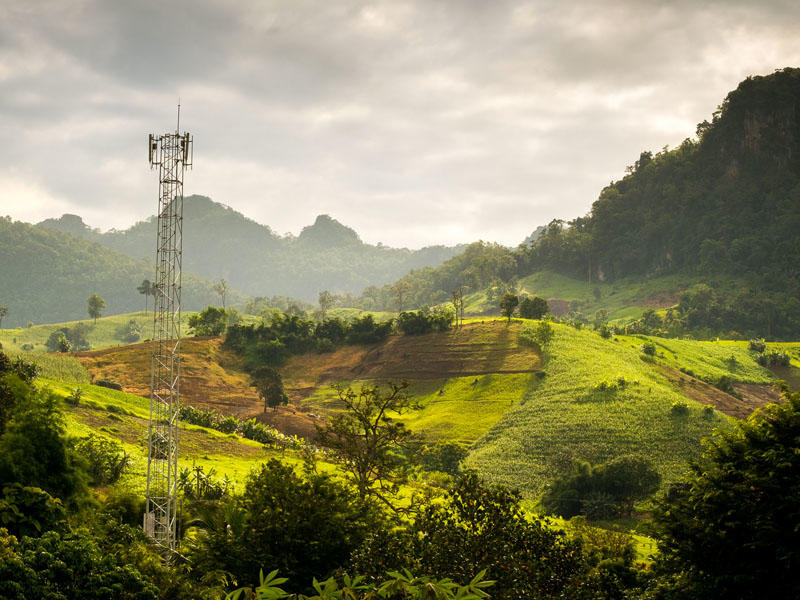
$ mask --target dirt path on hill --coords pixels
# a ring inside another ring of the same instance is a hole
[[[691,399],[704,404],[711,405],[725,414],[741,419],[747,418],[754,410],[771,402],[777,402],[780,398],[780,393],[769,384],[734,384],[734,388],[741,398],[730,395],[705,382],[690,376],[673,368],[657,364],[656,368],[683,394]]]

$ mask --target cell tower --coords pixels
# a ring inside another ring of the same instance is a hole
[[[159,190],[156,261],[154,322],[151,367],[150,419],[148,441],[147,500],[143,528],[166,557],[176,550],[176,508],[180,350],[183,190],[184,168],[192,166],[193,140],[189,133],[180,133],[180,105],[178,105],[178,122],[175,132],[161,135],[150,135],[148,150],[151,169],[158,168]]]

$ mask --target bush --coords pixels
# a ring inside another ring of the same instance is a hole
[[[532,298],[527,296],[521,299],[519,306],[519,313],[521,317],[529,319],[540,319],[550,312],[548,302],[544,299],[537,296]]]
[[[119,479],[130,463],[130,459],[119,443],[99,436],[95,434],[90,435],[77,441],[75,445],[76,452],[86,460],[88,473],[91,479],[92,485],[103,485],[115,483]]]
[[[751,339],[748,344],[749,351],[753,351],[758,353],[762,353],[766,350],[767,346],[763,339]]]
[[[437,578],[448,577],[463,586],[485,568],[488,577],[496,580],[491,595],[492,599],[507,600],[521,598],[574,598],[586,572],[579,543],[568,539],[563,532],[550,527],[538,517],[529,518],[521,511],[519,494],[503,487],[484,484],[475,473],[467,473],[458,479],[455,486],[441,501],[426,504],[408,528],[372,533],[353,557],[352,565],[356,571],[366,574],[371,582],[377,580],[388,570],[407,569]],[[597,597],[586,590],[588,597]]]
[[[633,509],[634,502],[644,500],[657,490],[661,481],[660,475],[650,463],[641,457],[633,456],[622,456],[604,464],[592,467],[589,463],[579,462],[574,464],[572,470],[567,476],[555,481],[542,498],[542,504],[548,510],[567,518],[582,514],[592,518],[606,518],[630,515]]]
[[[76,407],[79,405],[84,393],[80,388],[74,388],[70,394],[65,397],[65,402],[71,406]]]
[[[122,385],[116,382],[106,379],[101,379],[94,382],[94,385],[107,388],[112,389],[119,391],[123,391]]]
[[[785,367],[790,365],[790,356],[788,353],[773,349],[774,350],[765,351],[755,357],[759,365],[766,367],[770,367],[781,366]]]
[[[228,316],[225,310],[219,307],[209,306],[198,314],[191,315],[188,320],[188,324],[194,331],[195,336],[218,336],[225,332],[228,322]]]
[[[438,471],[452,475],[456,475],[459,471],[461,461],[465,459],[468,454],[468,450],[461,445],[455,442],[445,442],[441,441],[432,446],[424,446],[420,455],[420,461],[422,468],[428,471]]]
[[[599,333],[602,338],[607,339],[611,338],[613,334],[611,328],[606,324],[602,324],[599,328]]]
[[[670,410],[670,414],[674,417],[685,417],[689,415],[690,411],[687,403],[683,401],[676,401],[672,403]]]
[[[714,418],[714,407],[710,405],[705,405],[702,410],[702,417],[709,420]]]
[[[655,356],[656,352],[656,347],[654,343],[648,341],[642,344],[641,349],[642,353],[648,356]]]
[[[428,313],[422,310],[414,312],[401,312],[397,320],[397,325],[399,330],[406,334],[413,335],[445,331],[451,327],[453,320],[453,314],[449,311],[436,311],[432,313]]]
[[[722,391],[731,395],[737,395],[736,391],[733,384],[733,380],[727,375],[721,375],[714,385]]]
[[[128,323],[120,327],[117,333],[117,338],[127,343],[132,343],[136,342],[141,338],[142,328],[136,320],[132,319],[128,321]]]

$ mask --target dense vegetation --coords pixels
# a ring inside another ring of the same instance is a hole
[[[354,231],[326,215],[319,215],[314,224],[304,228],[298,236],[278,236],[267,226],[256,223],[230,208],[202,196],[188,196],[184,202],[184,269],[212,280],[225,279],[235,289],[253,296],[280,295],[316,301],[318,292],[327,289],[342,294],[359,292],[368,285],[382,285],[398,278],[412,269],[438,264],[454,255],[460,247],[431,246],[418,250],[399,249],[365,244]],[[89,228],[76,215],[65,215],[58,219],[48,219],[38,225],[57,229],[111,248],[136,259],[152,257],[157,220],[153,217],[126,230],[102,233]]]
[[[681,323],[682,332],[700,329],[716,332],[735,330],[745,336],[790,337],[800,333],[800,246],[797,241],[800,222],[800,69],[787,68],[765,77],[748,78],[724,100],[711,121],[699,124],[696,140],[687,139],[677,148],[656,153],[643,152],[624,178],[605,188],[587,216],[568,222],[553,220],[533,242],[513,250],[479,241],[439,267],[415,270],[390,287],[365,289],[360,305],[378,309],[395,306],[402,295],[415,305],[445,303],[461,285],[473,292],[501,287],[514,288],[518,279],[540,270],[551,270],[594,282],[682,273],[696,280],[715,281],[704,309],[685,316]]]

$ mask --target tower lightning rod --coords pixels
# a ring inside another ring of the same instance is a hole
[[[175,552],[177,536],[177,507],[176,502],[178,442],[178,420],[180,380],[180,339],[183,197],[183,178],[185,169],[192,166],[193,138],[189,133],[180,133],[180,103],[178,109],[178,124],[175,134],[149,135],[148,152],[151,169],[158,169],[159,185],[153,327],[151,363],[150,416],[148,432],[148,454],[146,508],[143,520],[143,528],[164,557],[168,558]]]

